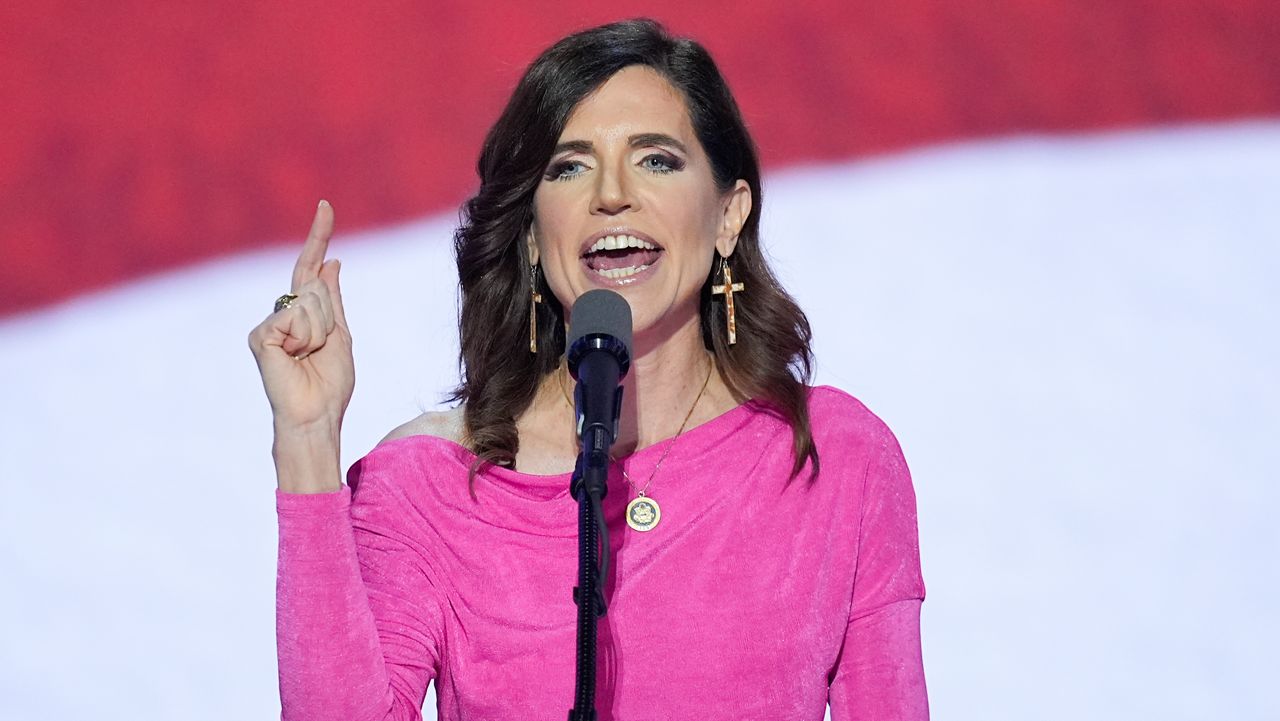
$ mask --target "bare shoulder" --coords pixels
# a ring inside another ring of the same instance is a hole
[[[424,413],[392,430],[381,442],[385,442],[414,435],[428,435],[443,438],[458,443],[462,443],[464,432],[463,406],[459,406],[448,410]]]

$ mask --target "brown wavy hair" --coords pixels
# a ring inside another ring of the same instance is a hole
[[[531,405],[542,379],[557,368],[565,348],[564,309],[530,265],[525,240],[533,219],[533,198],[563,129],[577,104],[621,69],[639,64],[655,70],[683,95],[696,134],[711,163],[716,184],[725,193],[741,178],[751,186],[752,206],[729,261],[735,280],[745,283],[748,293],[736,309],[737,343],[730,347],[725,334],[725,304],[711,295],[716,263],[704,284],[700,301],[702,336],[735,397],[755,399],[793,428],[793,479],[810,463],[810,481],[816,478],[820,462],[810,429],[806,386],[812,375],[811,331],[807,318],[771,272],[758,239],[762,197],[757,153],[730,90],[707,51],[694,40],[672,37],[653,20],[639,19],[599,26],[565,37],[540,55],[528,68],[501,115],[487,134],[477,165],[481,188],[463,207],[463,222],[453,237],[461,290],[459,323],[461,382],[449,400],[465,402],[465,443],[478,456],[471,475],[487,463],[513,468],[519,443],[515,419]],[[525,350],[529,324],[529,299],[535,285],[545,301],[537,306],[538,353]]]

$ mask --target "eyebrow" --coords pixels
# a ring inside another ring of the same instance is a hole
[[[661,133],[644,133],[630,136],[629,144],[632,148],[653,145],[662,145],[671,146],[683,154],[688,155],[688,150],[682,142],[669,135]],[[579,140],[574,140],[558,144],[552,154],[557,154],[568,151],[579,153],[591,153],[595,149],[591,141]]]

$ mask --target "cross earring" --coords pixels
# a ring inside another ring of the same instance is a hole
[[[530,283],[531,292],[530,309],[529,336],[529,349],[531,353],[537,353],[537,305],[542,302],[542,296],[538,291],[538,265],[531,266]]]
[[[743,283],[734,283],[731,270],[726,258],[720,256],[720,269],[723,281],[721,285],[712,285],[712,295],[725,295],[726,318],[728,339],[730,345],[736,344],[736,326],[734,296],[734,292],[745,292],[745,287]]]

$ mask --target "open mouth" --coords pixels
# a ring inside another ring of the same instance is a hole
[[[661,247],[647,240],[632,235],[621,234],[605,236],[599,239],[582,255],[582,260],[589,269],[606,278],[617,280],[628,278],[644,271],[657,261],[663,251]]]

